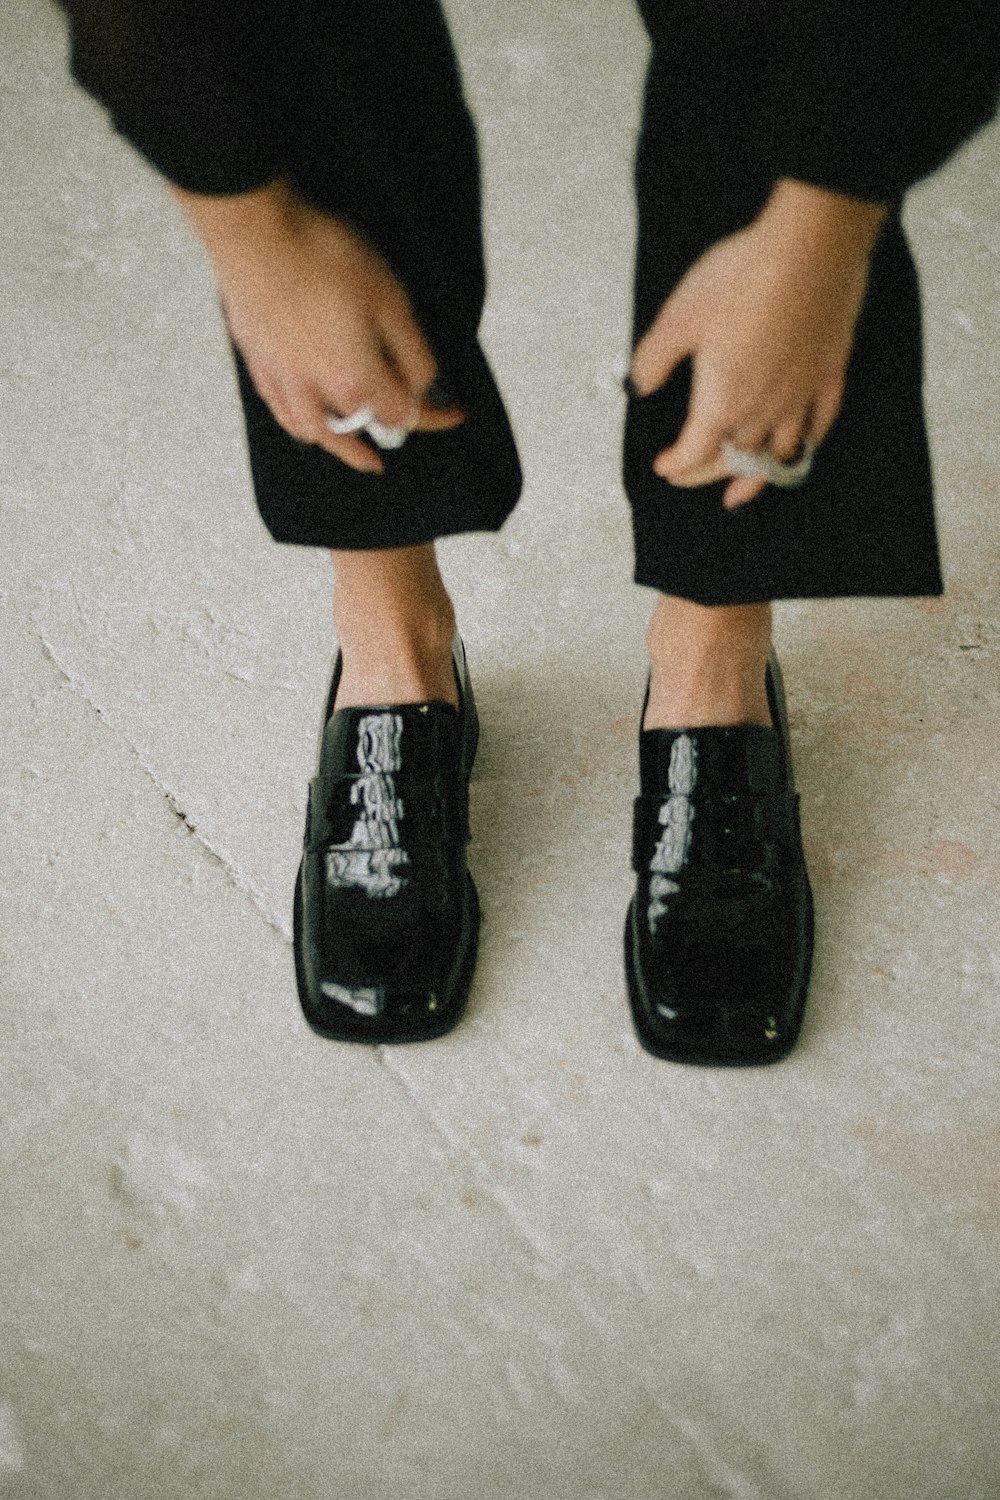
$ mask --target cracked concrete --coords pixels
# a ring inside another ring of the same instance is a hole
[[[111,722],[82,679],[61,661],[55,649],[42,633],[36,630],[35,634],[46,655],[66,682],[93,710],[103,725],[119,736],[135,757],[141,768],[179,821],[192,836],[208,858],[220,866],[233,886],[247,896],[267,923],[290,945],[292,940],[291,924],[270,910],[262,896],[224,852],[214,846],[181,806],[180,795],[163,782],[155,769],[144,761],[136,745]]]
[[[49,0],[15,0],[0,13],[0,87],[13,131],[0,248],[6,291],[0,302],[0,634],[0,799],[5,827],[0,875],[0,1496],[14,1500],[330,1500],[717,1500],[996,1500],[1000,1323],[997,1172],[998,568],[1000,269],[996,125],[911,198],[906,213],[924,280],[931,421],[948,592],[942,600],[785,606],[778,620],[820,926],[810,1007],[800,1047],[779,1069],[731,1074],[670,1067],[641,1052],[629,1022],[620,959],[647,598],[630,586],[629,528],[616,474],[632,226],[628,171],[644,51],[630,0],[450,7],[483,139],[492,288],[485,331],[522,445],[529,486],[502,537],[453,539],[444,546],[485,729],[472,792],[472,864],[485,912],[478,976],[464,1024],[432,1046],[372,1051],[320,1042],[299,1015],[287,942],[304,807],[331,654],[327,561],[267,544],[253,510],[227,352],[205,268],[157,183],[66,79],[61,24]]]

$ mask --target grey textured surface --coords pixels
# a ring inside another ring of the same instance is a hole
[[[940,601],[785,606],[779,620],[821,927],[811,1005],[801,1047],[778,1069],[727,1074],[656,1063],[633,1040],[619,961],[647,599],[631,587],[628,526],[617,473],[632,224],[628,174],[644,46],[628,0],[449,7],[483,134],[492,285],[486,332],[523,446],[529,489],[502,536],[449,542],[445,551],[485,719],[471,852],[486,911],[480,969],[466,1023],[434,1046],[363,1051],[321,1042],[305,1030],[294,998],[288,919],[304,796],[331,650],[326,560],[268,544],[252,509],[231,374],[205,268],[156,182],[65,77],[61,23],[45,0],[8,0],[0,19],[6,210],[0,220],[0,574],[3,850],[0,866],[0,1495],[16,1500],[662,1500],[992,1500],[1000,1494],[998,1419],[997,808],[1000,221],[996,127],[911,198],[908,215],[925,282],[932,422],[949,593]]]

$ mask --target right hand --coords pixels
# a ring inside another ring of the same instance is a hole
[[[640,396],[658,390],[684,357],[691,357],[694,371],[687,419],[678,438],[655,457],[654,471],[677,487],[695,487],[730,477],[721,448],[726,439],[751,452],[765,450],[783,463],[791,459],[805,440],[817,448],[825,439],[840,410],[855,329],[867,289],[872,251],[887,215],[887,206],[856,200],[804,182],[781,179],[755,221],[715,243],[696,260],[671,293],[633,354],[631,380]],[[765,477],[731,477],[722,501],[730,509],[756,498],[767,486]]]
[[[461,424],[465,414],[458,408],[439,409],[425,399],[438,365],[413,314],[406,292],[380,255],[351,226],[300,201],[285,184],[277,183],[250,193],[218,198],[172,189],[211,259],[229,328],[259,393],[281,426],[296,440],[320,446],[360,472],[381,473],[384,465],[376,450],[360,435],[335,436],[327,425],[328,415],[347,415],[370,405],[382,425],[441,432]]]

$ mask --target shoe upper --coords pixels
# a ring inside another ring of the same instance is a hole
[[[333,710],[324,727],[318,772],[311,784],[301,879],[303,1000],[313,1021],[389,1037],[396,1026],[418,1030],[423,1023],[441,1024],[475,924],[464,853],[468,839],[468,780],[475,730],[472,696],[463,691],[460,711],[442,702]]]
[[[772,688],[772,705],[776,726],[641,731],[640,739],[640,793],[634,812],[633,863],[638,879],[628,928],[630,992],[642,1038],[656,1050],[695,1061],[746,1062],[781,1054],[794,1038],[804,1001],[811,947],[811,908],[784,717]]]

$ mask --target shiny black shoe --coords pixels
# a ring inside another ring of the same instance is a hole
[[[420,1041],[441,1035],[457,1023],[468,994],[476,958],[480,916],[477,894],[464,857],[468,838],[468,785],[478,738],[478,720],[462,644],[456,637],[454,653],[460,708],[439,702],[385,707],[333,709],[342,666],[338,655],[327,704],[318,771],[310,786],[304,850],[295,893],[294,946],[299,997],[309,1025],[323,1037],[372,1043]]]
[[[768,1063],[785,1056],[797,1038],[805,1006],[813,946],[813,905],[802,848],[783,690],[777,660],[772,653],[766,674],[773,726],[640,731],[640,796],[635,803],[633,857],[638,886],[625,923],[625,963],[628,991],[639,1040],[656,1057],[697,1064],[742,1065]]]

